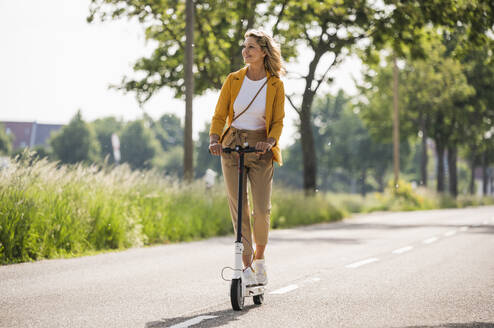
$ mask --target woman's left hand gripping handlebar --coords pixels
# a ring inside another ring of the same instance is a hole
[[[272,138],[268,138],[266,141],[262,142],[257,142],[256,146],[255,147],[258,152],[258,155],[262,155],[269,151],[275,145],[276,141],[276,140]]]

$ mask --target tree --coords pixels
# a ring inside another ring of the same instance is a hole
[[[92,162],[97,161],[100,149],[95,134],[90,125],[87,124],[82,118],[80,109],[71,120],[68,125],[64,127],[50,139],[50,144],[53,150],[55,157],[63,163],[70,164],[81,162]]]
[[[0,126],[0,155],[8,155],[11,153],[12,149],[12,143],[11,136],[7,135],[7,134],[3,125],[1,123]]]
[[[145,127],[145,122],[142,120],[135,120],[137,121],[130,122],[126,125],[120,137],[121,151],[122,162],[126,162],[134,169],[148,169],[152,167],[152,161],[159,152],[159,144],[151,130]]]
[[[191,182],[194,176],[193,167],[193,150],[192,127],[192,107],[194,90],[193,69],[193,53],[194,31],[194,5],[193,0],[186,0],[186,41],[185,54],[186,54],[184,63],[185,71],[185,101],[186,103],[184,137],[184,176],[186,181]]]
[[[360,192],[365,195],[366,191],[366,178],[370,164],[371,157],[369,153],[371,142],[368,132],[363,125],[356,111],[350,106],[349,99],[341,89],[336,96],[327,95],[321,98],[316,98],[313,111],[313,127],[317,159],[320,168],[318,176],[319,184],[322,188],[335,190],[331,187],[337,167],[339,173],[338,175],[339,179],[346,179],[352,187],[350,191],[354,192],[358,181],[361,182]]]
[[[360,116],[373,141],[374,147],[372,151],[376,154],[372,159],[372,166],[375,171],[375,177],[381,192],[384,188],[385,184],[384,177],[395,157],[393,127],[394,123],[392,119],[394,109],[392,105],[394,100],[392,87],[391,87],[394,76],[394,69],[389,63],[391,58],[383,56],[380,62],[369,62],[364,70],[364,76],[363,83],[358,86],[359,92],[359,101],[356,105]],[[417,124],[405,109],[404,114],[399,116],[399,124],[400,128],[399,141],[399,167],[403,167],[406,164],[409,151],[408,139],[417,135]],[[400,85],[399,93],[404,96],[399,99],[399,108],[405,108],[406,93],[403,89],[403,85]],[[401,70],[400,73],[400,80],[406,80]]]
[[[466,44],[485,44],[488,39],[486,31],[492,31],[494,23],[494,7],[491,2],[483,0],[473,1],[444,0],[440,1],[418,1],[396,0],[385,0],[384,5],[391,14],[378,18],[371,34],[373,42],[366,49],[367,59],[374,57],[372,53],[374,49],[391,48],[393,56],[394,79],[393,83],[394,95],[394,118],[398,117],[398,77],[397,57],[403,58],[407,57],[414,59],[426,57],[427,52],[423,49],[424,39],[428,34],[423,32],[432,27],[440,27],[446,30],[455,30],[459,26],[464,27]],[[394,138],[395,148],[397,148],[399,130],[397,120],[395,118],[394,131]],[[395,180],[398,180],[397,164],[395,164]],[[399,153],[395,150],[395,156]]]
[[[422,89],[422,93],[425,98],[421,101],[430,103],[431,107],[424,107],[431,109],[432,114],[431,116],[430,133],[435,142],[437,159],[437,192],[445,192],[444,171],[444,153],[447,147],[448,150],[450,186],[450,192],[453,196],[457,196],[457,174],[456,169],[457,147],[465,138],[465,133],[464,124],[467,116],[471,115],[471,108],[466,106],[465,102],[470,95],[474,93],[473,88],[468,84],[465,76],[462,71],[461,63],[455,59],[446,57],[444,46],[440,45],[433,45],[431,51],[434,55],[430,55],[428,61],[420,61],[414,64],[416,70],[427,69],[423,66],[432,67],[433,73],[436,77],[429,89]],[[423,81],[423,79],[412,79],[416,82]]]
[[[118,135],[121,131],[123,127],[123,123],[114,117],[104,117],[106,118],[97,119],[89,124],[94,128],[98,142],[100,146],[100,157],[103,161],[107,156],[110,163],[114,163],[115,161],[113,152],[113,148],[111,138],[114,133]]]
[[[287,95],[289,102],[299,115],[301,144],[303,155],[304,188],[307,194],[313,193],[316,188],[317,167],[315,142],[312,129],[311,114],[312,106],[316,93],[322,84],[331,80],[329,76],[330,70],[343,60],[348,54],[350,49],[360,40],[367,36],[367,32],[371,27],[372,18],[377,11],[370,7],[365,0],[353,1],[348,0],[319,2],[314,0],[301,2],[293,0],[287,1],[273,1],[270,8],[271,12],[276,12],[275,8],[281,6],[281,12],[279,24],[275,25],[274,33],[282,35],[285,40],[295,40],[307,47],[312,53],[307,74],[300,78],[304,79],[305,86],[300,103],[296,105],[295,95]]]
[[[465,138],[463,125],[470,111],[463,103],[473,91],[467,82],[459,62],[453,58],[447,56],[439,36],[436,32],[432,31],[429,35],[429,40],[421,45],[428,54],[426,59],[414,59],[409,56],[401,73],[400,95],[400,108],[404,108],[400,120],[402,135],[402,142],[408,138],[414,138],[418,135],[422,141],[422,158],[421,181],[425,186],[427,179],[425,167],[427,160],[427,151],[426,142],[428,135],[435,140],[437,159],[437,190],[442,193],[445,189],[444,155],[447,147],[450,160],[450,180],[451,194],[456,195],[456,155],[455,147]],[[391,130],[389,126],[385,126],[389,120],[390,114],[387,108],[391,108],[390,86],[391,67],[381,65],[375,65],[368,71],[365,81],[367,86],[360,89],[365,100],[362,105],[364,118],[371,130],[377,136]]]
[[[462,64],[463,70],[469,84],[473,87],[475,91],[465,102],[465,106],[469,107],[471,113],[462,125],[464,128],[465,140],[463,149],[461,150],[468,159],[470,163],[470,193],[474,194],[474,173],[476,166],[481,166],[483,174],[483,192],[487,195],[487,166],[494,162],[494,142],[493,138],[494,132],[493,124],[494,120],[494,96],[492,92],[492,86],[494,83],[494,56],[492,52],[494,45],[494,40],[489,40],[486,45],[474,46],[465,43],[464,39],[465,35],[464,28],[459,27],[452,33],[445,34],[444,41],[449,52],[459,58]]]

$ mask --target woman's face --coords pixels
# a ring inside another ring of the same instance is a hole
[[[266,55],[261,48],[254,37],[250,37],[246,38],[243,44],[242,54],[244,61],[247,64],[258,63],[263,63],[264,58]]]

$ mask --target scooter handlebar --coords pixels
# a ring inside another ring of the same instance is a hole
[[[255,147],[247,147],[243,148],[239,146],[234,147],[236,148],[222,148],[222,151],[226,153],[236,152],[241,153],[247,153],[258,152]]]

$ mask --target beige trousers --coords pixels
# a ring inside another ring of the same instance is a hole
[[[255,153],[247,153],[244,157],[244,163],[243,198],[242,202],[243,206],[242,219],[242,240],[244,247],[244,255],[252,255],[254,246],[252,243],[252,231],[254,236],[254,240],[257,245],[266,245],[268,241],[268,235],[270,223],[271,197],[272,181],[274,169],[273,164],[273,156],[271,150],[260,156]],[[237,153],[233,153],[227,154],[223,153],[221,160],[222,168],[224,177],[232,222],[236,233],[238,205],[238,157]],[[263,130],[254,131],[244,130],[239,130],[231,127],[229,133],[223,138],[222,147],[234,147],[248,142],[249,146],[254,147],[258,141],[266,141],[266,132]],[[247,179],[249,180],[252,197],[252,203],[253,211],[251,216],[250,212],[250,205],[248,201],[247,190]]]

